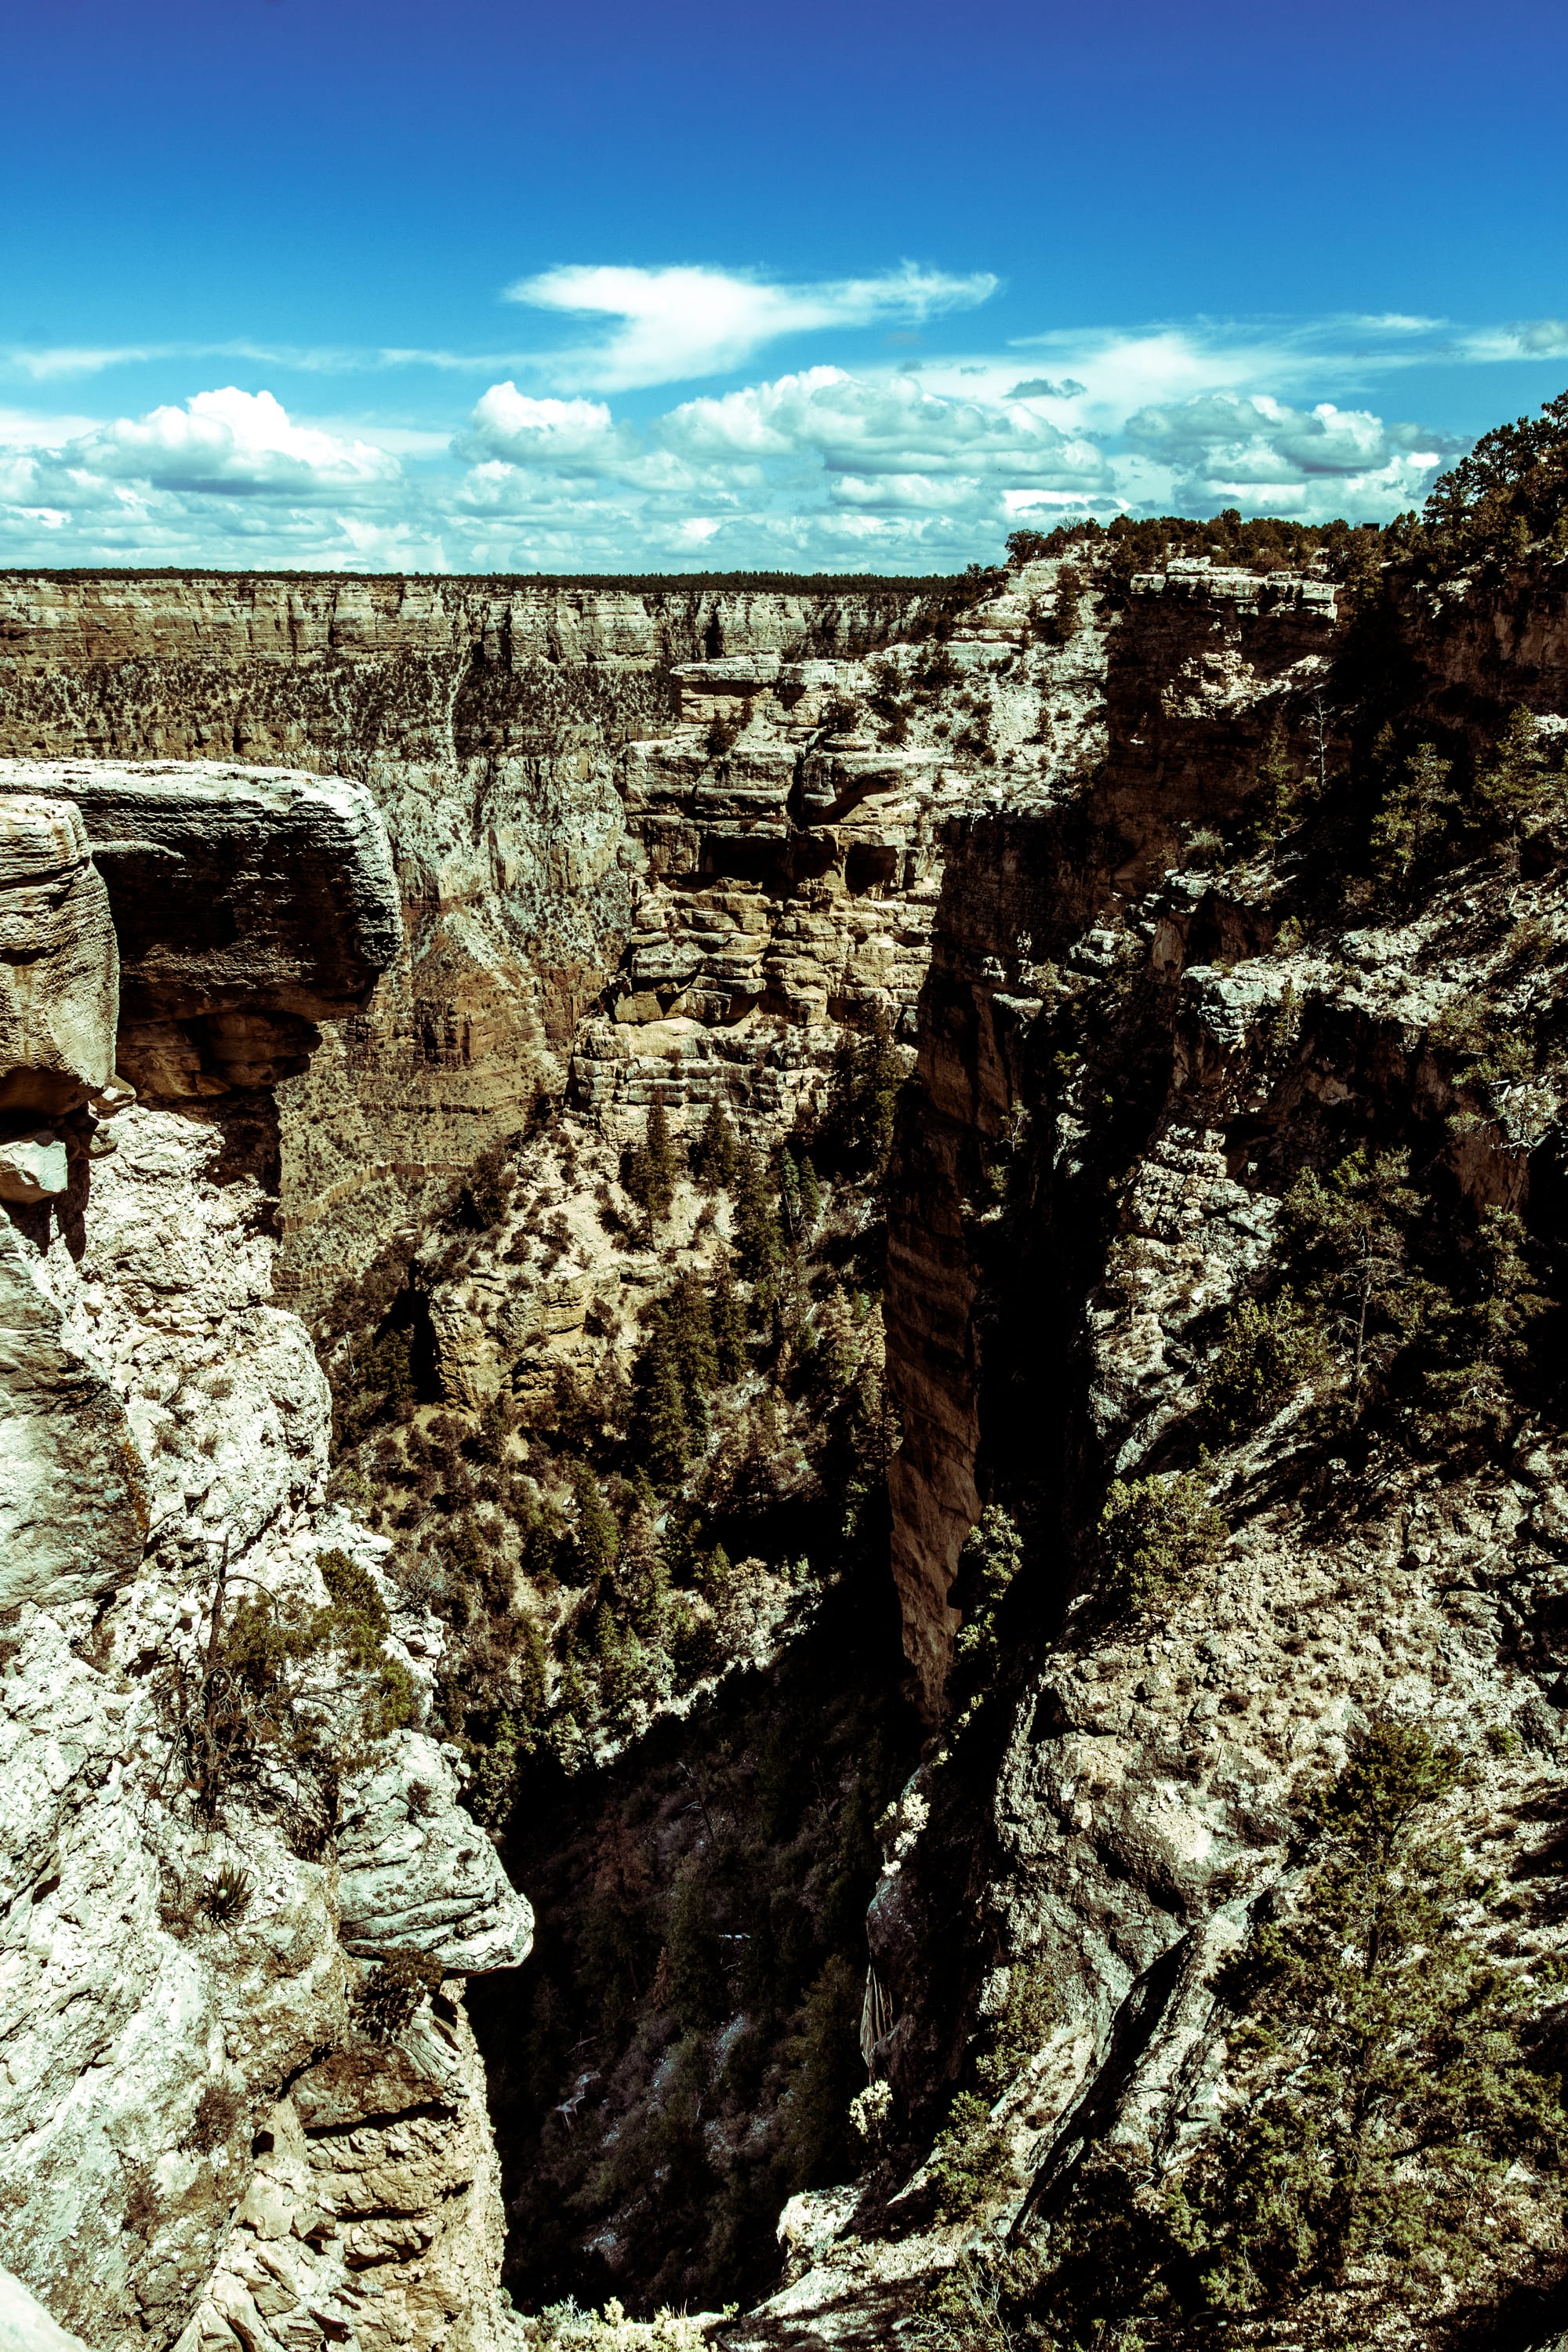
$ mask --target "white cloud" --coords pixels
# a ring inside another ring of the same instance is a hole
[[[557,386],[616,391],[678,382],[738,369],[768,344],[789,335],[834,328],[860,328],[884,321],[915,322],[984,302],[999,284],[991,274],[954,277],[906,266],[879,277],[793,285],[775,283],[702,267],[649,268],[566,265],[519,281],[506,289],[506,299],[571,316],[606,318],[619,323],[591,346],[542,355],[538,362]]]
[[[1087,440],[1071,438],[1027,408],[935,394],[910,377],[865,378],[826,367],[734,393],[685,403],[662,422],[668,445],[689,455],[716,457],[732,453],[813,456],[829,474],[994,478],[1081,490],[1088,496],[1109,486],[1102,454]]]
[[[607,404],[582,399],[533,398],[520,393],[511,380],[490,386],[476,404],[467,429],[451,446],[458,456],[551,467],[576,465],[593,472],[614,459],[621,440]]]
[[[156,488],[199,494],[287,489],[297,495],[345,489],[392,479],[398,470],[395,458],[363,439],[346,440],[321,430],[294,424],[270,392],[249,394],[231,386],[195,394],[180,408],[161,405],[139,419],[120,419],[68,446],[66,454],[83,467],[121,478],[144,479]]]
[[[292,413],[271,393],[222,385],[139,415],[97,417],[0,410],[0,562],[521,570],[736,568],[942,570],[995,557],[1016,522],[1085,514],[1247,511],[1379,520],[1420,502],[1436,471],[1464,446],[1426,422],[1398,422],[1364,391],[1379,369],[1555,353],[1568,326],[1550,319],[1479,331],[1403,316],[1248,326],[1205,321],[1046,335],[1006,348],[803,368],[670,403],[652,417],[624,415],[615,387],[731,363],[734,354],[811,324],[848,328],[978,300],[993,281],[902,274],[792,288],[708,270],[552,272],[523,290],[611,325],[601,343],[557,361],[554,380],[538,383],[518,361],[500,362],[456,430]],[[378,352],[359,364],[440,363],[451,354]],[[1047,373],[1019,376],[1026,347]],[[321,352],[318,379],[338,361]]]

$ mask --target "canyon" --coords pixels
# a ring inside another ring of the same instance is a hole
[[[1453,1751],[1445,1833],[1510,1895],[1466,1929],[1531,2000],[1529,2050],[1555,2051],[1568,1454],[1556,1385],[1495,1302],[1552,1334],[1564,1210],[1560,1026],[1568,697],[1568,562],[1558,552],[1379,595],[1333,570],[1181,553],[1130,572],[1091,537],[958,583],[708,585],[39,573],[0,580],[0,1599],[11,1829],[0,1986],[6,2262],[58,2323],[93,2346],[644,2344],[1014,2346],[1086,2322],[1049,2301],[1096,2162],[1114,2162],[1148,2228],[1247,2081],[1225,1971],[1329,1851],[1322,1793],[1391,1723]],[[1562,2240],[1550,2166],[1536,2147],[1498,2177],[1494,2246],[1395,2293],[1385,2268],[1312,2285],[1255,2340],[1422,2343],[1505,2304],[1521,2346],[1555,2334]],[[1397,1316],[1363,1301],[1353,1370],[1302,1220],[1358,1152],[1398,1160],[1399,1280],[1431,1297],[1419,1403],[1349,1409],[1369,1328],[1394,1364]],[[1510,726],[1531,822],[1383,865],[1367,821],[1424,748],[1483,779]],[[760,1895],[725,1911],[704,1871],[741,1866],[756,1809],[809,1955],[773,1978],[774,2039],[744,2076]],[[673,1440],[658,1417],[661,1315],[736,1282],[753,1315]],[[699,2250],[664,2175],[738,2189],[731,2255]],[[640,1922],[591,2017],[569,1980],[617,1917]],[[1156,2302],[1089,2314],[1173,2345],[1210,2339]],[[1477,1288],[1504,1217],[1511,1289]],[[1119,1571],[1118,1512],[1154,1533]],[[757,1255],[763,1180],[778,1261]]]

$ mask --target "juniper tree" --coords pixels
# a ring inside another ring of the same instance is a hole
[[[1108,1602],[1141,1609],[1182,1597],[1221,1550],[1230,1532],[1201,1476],[1189,1473],[1166,1477],[1153,1475],[1131,1482],[1112,1481],[1096,1530],[1100,1589]]]
[[[1202,1385],[1202,1410],[1213,1431],[1230,1438],[1267,1419],[1303,1383],[1322,1372],[1329,1355],[1320,1318],[1286,1288],[1269,1303],[1246,1298],[1230,1311]]]

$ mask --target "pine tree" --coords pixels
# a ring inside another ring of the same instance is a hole
[[[523,1633],[513,1667],[513,1676],[518,1710],[525,1725],[538,1725],[546,1712],[548,1698],[548,1652],[538,1620],[530,1615],[525,1621]]]
[[[723,1102],[716,1098],[710,1107],[692,1157],[693,1172],[700,1184],[709,1193],[732,1185],[738,1167],[738,1151],[733,1129]]]
[[[823,1206],[823,1190],[810,1158],[803,1154],[799,1169],[800,1202],[803,1237],[808,1242],[816,1233],[821,1220]]]
[[[728,1256],[721,1251],[716,1261],[714,1285],[710,1311],[718,1378],[726,1384],[739,1379],[747,1368],[745,1314],[732,1281]]]
[[[1523,833],[1563,794],[1567,778],[1548,767],[1545,747],[1530,709],[1522,705],[1515,710],[1495,748],[1491,763],[1477,772],[1472,805],[1477,826],[1487,837],[1504,843],[1516,856]]]
[[[656,1104],[649,1112],[644,1142],[629,1148],[623,1157],[622,1181],[628,1195],[646,1212],[650,1235],[668,1214],[681,1168],[681,1156],[671,1137],[667,1114],[662,1104]]]
[[[879,1003],[872,1012],[868,1035],[858,1041],[844,1039],[836,1055],[826,1119],[826,1133],[847,1163],[879,1182],[885,1172],[891,1150],[896,1098],[905,1077],[903,1060],[894,1041],[891,1023],[886,1009]]]
[[[679,1483],[691,1455],[692,1432],[686,1394],[666,1327],[660,1318],[651,1332],[638,1366],[638,1405],[634,1423],[634,1437],[642,1465],[656,1486],[666,1487]]]
[[[1518,1214],[1494,1206],[1482,1211],[1474,1248],[1474,1276],[1468,1299],[1448,1298],[1436,1307],[1427,1324],[1435,1361],[1426,1374],[1424,1405],[1417,1423],[1425,1442],[1436,1444],[1480,1437],[1494,1444],[1503,1440],[1518,1416],[1514,1382],[1529,1363],[1532,1326],[1551,1303],[1534,1283],[1525,1251],[1525,1230]]]
[[[576,1543],[584,1584],[592,1585],[612,1574],[618,1553],[619,1539],[616,1523],[601,1488],[584,1464],[574,1464],[571,1475],[577,1514]]]
[[[618,1587],[625,1597],[626,1619],[646,1642],[662,1643],[665,1635],[670,1578],[658,1536],[653,1507],[640,1500],[628,1517],[620,1563]]]
[[[1358,1404],[1368,1379],[1383,1372],[1412,1334],[1430,1295],[1430,1286],[1408,1276],[1409,1235],[1422,1202],[1409,1184],[1409,1153],[1403,1151],[1370,1156],[1360,1148],[1337,1164],[1325,1180],[1308,1171],[1296,1181],[1283,1205],[1280,1231],[1312,1298],[1322,1302],[1351,1354],[1351,1399]]]
[[[800,1173],[787,1148],[780,1153],[778,1163],[779,1208],[782,1229],[786,1244],[792,1249],[798,1249],[803,1237]]]
[[[1275,716],[1258,772],[1258,789],[1251,827],[1255,845],[1263,848],[1276,843],[1292,819],[1299,788],[1289,751],[1289,740],[1282,716]]]
[[[759,1286],[766,1285],[783,1259],[783,1244],[777,1209],[765,1161],[754,1149],[747,1146],[740,1155],[734,1189],[736,1252],[742,1276]]]
[[[1405,886],[1441,841],[1459,804],[1458,794],[1447,784],[1453,762],[1439,758],[1434,745],[1426,741],[1405,761],[1402,775],[1390,787],[1373,822],[1371,838],[1374,876],[1380,880]]]
[[[717,1383],[719,1376],[718,1358],[710,1302],[696,1273],[687,1269],[678,1279],[665,1310],[669,1342],[689,1404],[698,1408]]]

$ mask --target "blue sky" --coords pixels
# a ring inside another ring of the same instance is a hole
[[[9,104],[0,157],[0,564],[137,563],[371,570],[941,570],[997,556],[1009,528],[1089,511],[1271,511],[1381,520],[1409,506],[1476,434],[1568,385],[1568,12],[1554,5],[731,5],[542,7],[485,0],[0,0]]]

